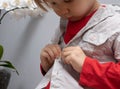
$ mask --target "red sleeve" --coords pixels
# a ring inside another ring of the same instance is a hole
[[[120,89],[120,62],[116,63],[113,62],[103,63],[102,64],[97,61],[97,60],[87,57],[86,58],[81,72],[80,77],[79,83],[84,86],[86,86],[96,89]]]

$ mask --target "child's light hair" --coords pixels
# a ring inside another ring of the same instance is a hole
[[[47,2],[44,0],[34,0],[35,2],[39,7],[45,11],[47,11],[46,7],[43,5],[43,3],[47,5],[48,6]]]

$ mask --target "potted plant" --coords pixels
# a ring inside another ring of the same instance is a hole
[[[7,89],[7,85],[8,86],[11,74],[9,70],[10,69],[16,70],[14,71],[19,75],[18,71],[16,69],[11,62],[6,60],[2,60],[2,58],[4,50],[2,45],[0,45],[0,89]]]

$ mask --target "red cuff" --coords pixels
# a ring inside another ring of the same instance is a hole
[[[42,74],[45,75],[46,73],[43,68],[41,64],[40,65],[40,69]]]
[[[92,80],[92,77],[90,76],[91,74],[91,67],[90,67],[93,60],[92,58],[88,57],[87,56],[83,65],[82,70],[80,74],[80,80],[79,81],[80,85],[87,86],[85,85],[90,85],[89,84],[88,81]],[[89,64],[90,64],[90,65],[89,66]],[[87,75],[86,76],[86,74],[87,74]],[[86,78],[87,78],[87,79],[86,80]],[[87,83],[88,83],[88,84],[87,84]]]

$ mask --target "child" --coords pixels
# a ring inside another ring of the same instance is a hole
[[[96,0],[45,0],[41,1],[39,0],[35,0],[36,3],[45,10],[46,10],[42,5],[42,3],[45,3],[54,10],[57,15],[61,17],[60,26],[60,27],[57,31],[53,40],[52,39],[52,44],[49,44],[43,48],[40,55],[41,63],[41,67],[43,74],[46,74],[41,84],[42,88],[46,87],[46,88],[47,89],[120,89],[120,56],[120,15],[119,13],[115,11],[114,6],[108,5],[102,5]],[[48,84],[47,88],[46,86]]]

